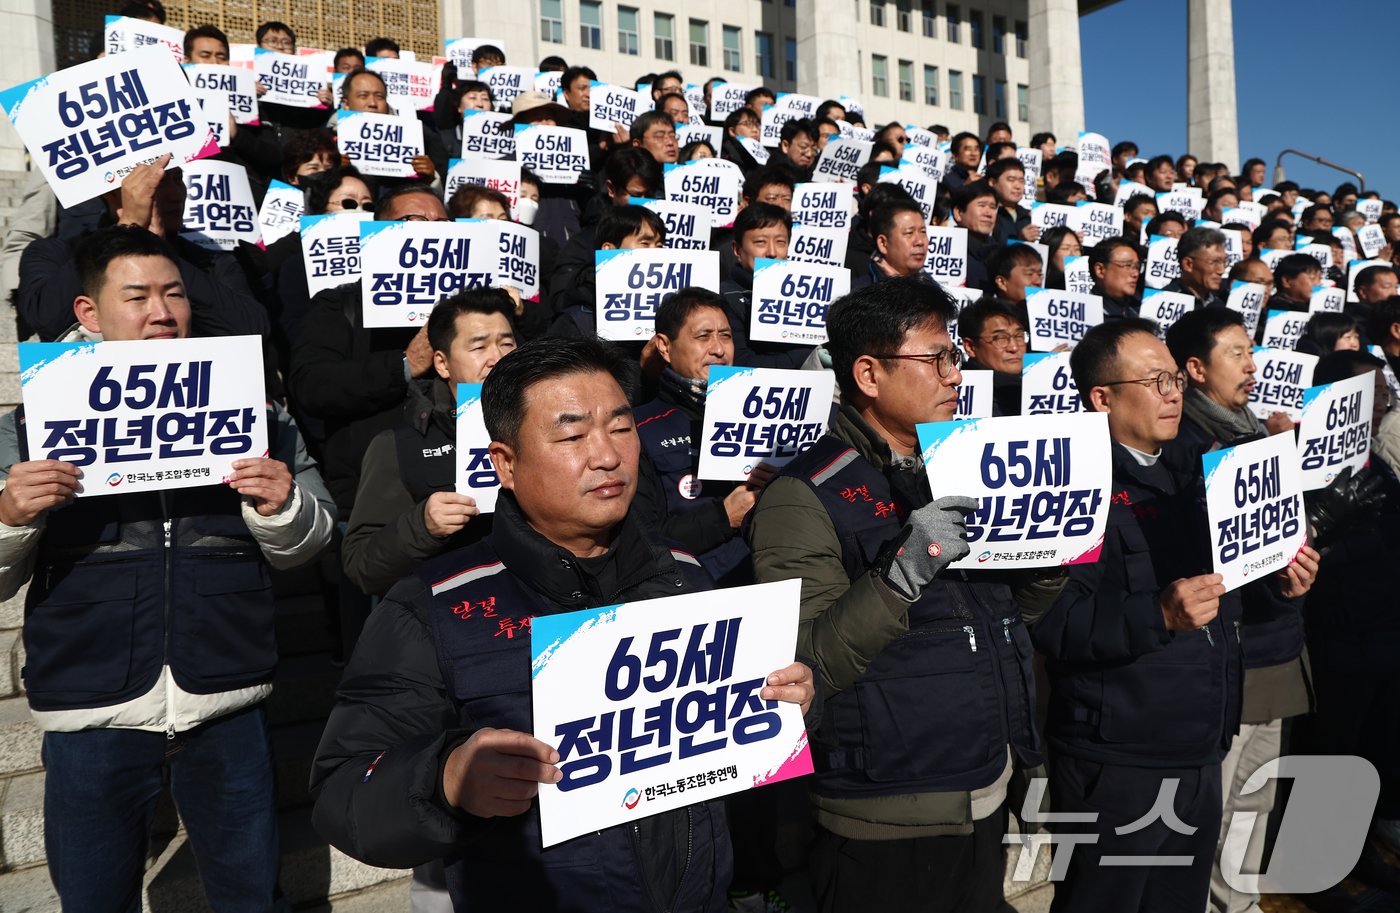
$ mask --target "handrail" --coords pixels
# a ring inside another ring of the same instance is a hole
[[[1282,160],[1285,155],[1293,154],[1353,176],[1359,181],[1359,192],[1364,193],[1366,189],[1364,174],[1317,156],[1290,148],[1284,150],[1278,155],[1274,172],[1274,185],[1280,184],[1284,179],[1284,172]]]

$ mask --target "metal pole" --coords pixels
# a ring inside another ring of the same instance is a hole
[[[1290,148],[1282,151],[1277,158],[1274,173],[1274,184],[1276,185],[1284,180],[1284,172],[1282,160],[1285,155],[1291,154],[1305,158],[1314,162],[1354,176],[1359,181],[1359,192],[1364,193],[1366,189],[1365,179],[1362,173],[1314,155]]]

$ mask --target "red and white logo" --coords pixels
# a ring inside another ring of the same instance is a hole
[[[677,486],[678,492],[682,497],[688,500],[692,500],[697,499],[700,495],[704,484],[692,474],[686,474],[680,478]]]

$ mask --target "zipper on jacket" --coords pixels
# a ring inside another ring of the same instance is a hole
[[[167,740],[175,740],[175,687],[173,677],[173,665],[171,659],[171,607],[173,600],[172,519],[167,516],[163,523],[163,560],[165,597],[163,610],[165,623],[164,636],[164,659],[167,678],[167,726],[165,732]],[[165,497],[162,491],[162,506],[165,507]]]
[[[976,653],[977,651],[977,646],[974,627],[970,625],[966,625],[961,628],[967,635],[971,652]]]
[[[1210,645],[1212,648],[1215,644],[1209,623],[1207,625],[1202,627],[1202,628]]]
[[[1012,639],[1009,632],[1009,627],[1011,623],[1011,618],[1007,617],[1002,620],[1005,641],[1008,645],[1012,643]]]
[[[668,910],[676,909],[681,898],[684,885],[684,881],[693,857],[694,837],[694,825],[692,808],[688,805],[685,810],[687,815],[687,832],[686,855],[684,864],[677,882],[676,890]]]
[[[1237,620],[1233,622],[1237,642],[1237,646],[1242,646],[1241,631],[1241,622]]]

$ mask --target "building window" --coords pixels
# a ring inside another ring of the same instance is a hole
[[[947,42],[958,45],[961,41],[961,15],[960,6],[949,4],[946,9]]]
[[[1027,58],[1028,27],[1025,21],[1016,21],[1014,27],[1015,31],[1016,51],[1016,55],[1021,58]]]
[[[793,38],[789,37],[784,39],[785,55],[784,66],[785,78],[788,83],[796,83],[798,79],[797,41]]]
[[[909,61],[901,60],[898,62],[899,94],[900,101],[913,101],[913,64]]]
[[[939,75],[937,66],[924,65],[923,70],[925,104],[929,106],[937,106],[939,102]]]
[[[1001,54],[1005,54],[1006,19],[1002,16],[993,16],[993,49],[994,53]]]
[[[774,74],[774,65],[772,53],[772,33],[757,31],[755,35],[756,72],[762,77],[772,78]]]
[[[896,0],[896,9],[897,27],[899,31],[906,32],[911,32],[912,28],[912,21],[911,0]]]
[[[564,43],[564,38],[562,8],[562,0],[541,0],[541,40],[550,43]]]
[[[700,66],[708,66],[708,22],[700,20],[692,19],[689,22],[689,57],[691,65]]]
[[[974,74],[972,78],[973,110],[976,115],[986,115],[986,94],[985,89],[986,79],[983,75]]]
[[[976,11],[970,11],[968,18],[970,29],[971,43],[974,48],[979,49],[984,49],[983,18],[983,13]]]
[[[1017,85],[1018,120],[1024,122],[1029,122],[1029,93],[1028,86],[1024,85]]]
[[[997,79],[994,84],[994,116],[998,119],[1003,120],[1007,117],[1006,104],[1006,95],[1007,83],[1003,80]]]
[[[921,0],[922,26],[922,33],[924,37],[932,38],[936,38],[936,15],[933,0]]]
[[[869,20],[871,25],[876,26],[885,26],[885,0],[871,0],[870,5],[870,15]]]
[[[722,27],[723,53],[723,65],[726,70],[737,72],[742,70],[741,49],[741,41],[740,28],[726,25]]]
[[[639,56],[639,38],[638,9],[619,6],[618,11],[618,33],[619,51],[623,54],[633,56]]]
[[[596,0],[580,0],[580,41],[583,48],[601,49],[602,20],[601,3]]]
[[[660,59],[670,61],[674,60],[674,17],[668,14],[656,13],[654,17],[655,49],[655,56]]]
[[[949,107],[955,110],[963,110],[963,72],[950,70],[948,87]]]
[[[887,57],[880,55],[872,55],[872,93],[878,96],[888,96],[888,88]]]

